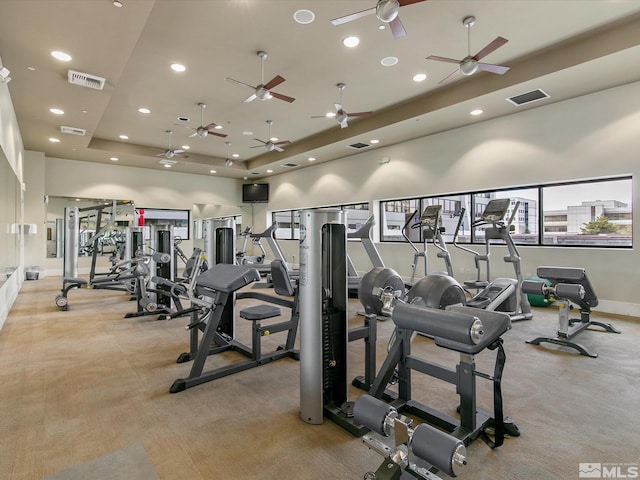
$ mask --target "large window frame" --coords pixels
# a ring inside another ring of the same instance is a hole
[[[512,237],[517,245],[561,247],[633,248],[633,228],[632,177],[628,175],[613,177],[552,183],[420,197],[380,200],[380,221],[379,225],[381,242],[406,242],[396,224],[407,219],[397,218],[391,226],[388,218],[401,212],[409,216],[408,207],[420,205],[420,213],[428,204],[439,203],[443,205],[441,221],[445,231],[442,235],[447,243],[453,240],[452,218],[457,216],[462,229],[457,239],[458,243],[480,244],[484,242],[483,229],[469,228],[471,223],[480,217],[487,202],[493,198],[511,198],[511,205],[505,216],[505,221],[511,217],[513,207],[518,204],[518,211],[513,215]],[[552,204],[544,200],[553,197],[570,197],[564,215],[561,209],[546,208]],[[464,209],[464,219],[459,218],[461,211],[454,212],[444,211],[457,200]],[[422,241],[422,233],[416,228],[412,233],[411,241]],[[599,192],[620,197],[603,200],[597,199]],[[599,228],[612,230],[618,229],[614,232],[600,233]],[[568,194],[572,191],[582,192],[582,196]]]

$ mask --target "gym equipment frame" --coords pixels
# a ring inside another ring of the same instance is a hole
[[[608,323],[596,321],[590,319],[591,308],[598,305],[598,299],[587,275],[586,270],[582,268],[568,267],[540,266],[537,270],[537,277],[548,280],[553,284],[549,286],[542,282],[528,280],[523,282],[523,292],[538,295],[552,294],[559,303],[559,323],[556,337],[549,337],[541,336],[527,341],[526,343],[538,345],[544,342],[572,348],[576,350],[582,355],[597,358],[597,354],[591,352],[582,345],[570,340],[578,334],[591,326],[598,326],[608,332],[620,334],[622,332]],[[580,307],[580,318],[570,318],[571,301]]]

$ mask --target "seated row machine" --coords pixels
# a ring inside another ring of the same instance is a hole
[[[572,267],[541,266],[537,268],[537,277],[551,281],[551,286],[539,281],[527,280],[523,282],[522,289],[524,293],[544,296],[553,295],[559,302],[559,323],[556,337],[541,336],[527,341],[527,343],[538,345],[544,342],[551,343],[572,348],[578,351],[582,355],[596,358],[597,354],[592,353],[580,344],[570,340],[583,330],[591,326],[598,326],[611,333],[622,333],[609,323],[591,320],[590,316],[591,308],[598,305],[598,299],[588,277],[585,269]],[[580,318],[570,318],[571,303],[578,305],[580,310]]]
[[[189,376],[177,379],[170,388],[170,393],[177,393],[191,387],[268,363],[286,357],[299,359],[299,353],[294,348],[299,319],[297,290],[293,286],[282,262],[274,261],[271,266],[275,293],[291,298],[275,297],[252,291],[236,292],[240,289],[260,279],[260,273],[250,265],[216,264],[196,278],[195,291],[196,299],[192,299],[191,323],[186,327],[190,332],[190,351],[181,354],[176,361],[180,363],[193,360]],[[234,301],[243,298],[257,298],[272,305],[260,305],[244,309],[239,312],[240,317],[252,322],[252,346],[245,346],[235,338],[235,320]],[[208,371],[203,371],[207,357],[226,351],[236,351],[249,359]],[[261,353],[261,337],[283,331],[287,331],[287,339],[285,345],[269,353]],[[265,319],[279,316],[282,312],[276,304],[291,309],[291,316],[289,320],[264,326],[259,322]]]

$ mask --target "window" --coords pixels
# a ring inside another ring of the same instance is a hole
[[[444,239],[451,243],[457,229],[456,243],[483,243],[486,225],[472,228],[472,223],[481,219],[486,206],[491,199],[510,198],[508,207],[504,213],[504,221],[509,226],[514,243],[524,245],[587,246],[608,247],[632,247],[632,177],[622,177],[610,179],[579,181],[556,184],[459,194],[443,196],[380,201],[380,237],[382,241],[406,241],[401,232],[414,211],[421,212],[427,205],[438,204],[442,205],[440,221]],[[422,241],[422,233],[417,229],[411,230],[407,228],[410,241]],[[419,222],[419,215],[411,221]]]
[[[542,244],[547,245],[617,247],[632,247],[632,179],[628,178],[571,183],[542,187],[543,209],[543,233]]]

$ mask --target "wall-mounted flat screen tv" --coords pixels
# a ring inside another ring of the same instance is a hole
[[[242,203],[267,203],[269,199],[269,184],[257,184],[242,184]]]

